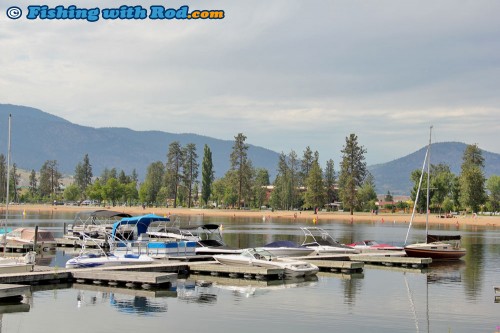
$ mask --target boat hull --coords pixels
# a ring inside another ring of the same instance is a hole
[[[67,261],[65,267],[68,268],[83,268],[100,267],[123,266],[130,265],[151,264],[154,260],[150,257],[141,255],[128,258],[126,257],[118,256],[98,257],[94,258],[82,257],[76,257]]]
[[[439,247],[435,248],[432,246],[419,246],[412,245],[404,247],[407,256],[411,257],[426,258],[430,258],[434,260],[458,260],[467,254],[465,249],[444,249]]]
[[[215,255],[214,259],[222,264],[234,266],[254,266],[272,269],[283,269],[285,276],[289,278],[300,277],[304,277],[314,275],[319,271],[319,267],[305,262],[293,260],[271,260],[273,261],[254,259],[246,258],[240,255]]]

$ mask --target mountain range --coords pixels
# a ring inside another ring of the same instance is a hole
[[[377,192],[385,194],[389,190],[391,194],[404,195],[409,194],[413,185],[410,180],[410,175],[413,170],[421,170],[427,147],[424,147],[413,153],[386,163],[369,166],[368,170],[374,175]],[[451,172],[457,175],[460,173],[463,154],[467,145],[459,142],[441,142],[431,144],[431,164],[447,164],[450,168]],[[485,166],[484,171],[486,179],[492,175],[500,175],[500,154],[492,153],[482,149],[482,155],[485,160]]]
[[[83,161],[84,154],[88,154],[95,175],[100,175],[105,168],[115,168],[130,174],[135,168],[141,180],[145,177],[148,165],[156,161],[165,162],[169,144],[178,140],[183,147],[190,142],[196,144],[200,166],[203,155],[203,148],[206,143],[211,149],[214,168],[216,177],[222,177],[230,166],[230,156],[234,140],[222,140],[195,134],[179,134],[157,131],[136,131],[125,128],[95,128],[78,125],[35,108],[0,103],[0,153],[6,154],[7,149],[8,115],[12,114],[11,131],[12,161],[21,169],[38,171],[46,160],[56,160],[60,172],[69,175],[73,174],[77,164]],[[421,169],[425,153],[425,147],[415,152],[390,162],[368,166],[368,170],[374,175],[377,193],[407,194],[410,192],[411,184],[409,177],[412,170]],[[447,163],[455,174],[459,173],[463,154],[466,144],[458,142],[445,142],[432,144],[432,164]],[[248,156],[254,167],[266,168],[269,172],[272,181],[276,175],[279,153],[262,147],[249,145]],[[500,175],[500,154],[483,151],[485,159],[485,177],[495,174]]]

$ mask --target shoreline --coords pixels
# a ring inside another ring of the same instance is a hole
[[[9,205],[9,211],[24,212],[59,212],[76,213],[82,211],[92,211],[102,209],[111,210],[130,214],[131,215],[156,214],[162,216],[178,215],[179,216],[192,216],[194,215],[242,218],[247,217],[262,218],[263,220],[272,219],[284,219],[292,221],[305,221],[309,222],[325,220],[337,220],[354,223],[355,221],[387,223],[385,222],[402,223],[409,223],[411,217],[411,213],[381,213],[377,214],[367,213],[355,213],[351,215],[347,212],[319,212],[316,216],[313,211],[287,211],[253,210],[217,209],[183,208],[147,207],[144,209],[139,206],[126,207],[120,206],[113,207],[85,206],[59,206],[36,204],[38,205]],[[500,216],[484,216],[480,215],[476,216],[471,215],[459,216],[455,216],[451,218],[441,218],[435,214],[429,214],[429,224],[442,224],[483,226],[500,227]],[[426,216],[423,214],[416,214],[413,219],[413,223],[426,223]],[[5,206],[0,209],[5,212]]]

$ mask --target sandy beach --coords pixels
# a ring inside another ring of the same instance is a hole
[[[264,220],[275,219],[285,219],[291,221],[309,222],[325,220],[332,220],[345,221],[354,223],[357,221],[366,221],[376,223],[409,223],[412,214],[394,213],[382,213],[377,215],[368,213],[355,213],[351,215],[347,212],[319,212],[316,216],[313,211],[282,211],[260,210],[249,210],[178,208],[162,208],[146,207],[144,210],[141,206],[127,207],[120,206],[114,207],[80,206],[25,205],[10,205],[9,210],[13,212],[44,212],[51,211],[76,212],[84,210],[88,210],[107,209],[127,213],[133,215],[139,215],[153,213],[162,216],[170,216],[174,215],[185,216],[202,215],[200,216],[243,217],[258,217]],[[447,218],[442,218],[435,214],[429,215],[429,223],[436,224],[453,224],[458,226],[463,224],[470,225],[500,227],[500,216],[476,216],[470,215]],[[426,216],[422,214],[416,214],[412,223],[425,223]],[[1,210],[5,210],[4,206]]]

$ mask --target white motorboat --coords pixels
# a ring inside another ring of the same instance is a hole
[[[7,242],[11,243],[30,244],[35,245],[35,239],[36,237],[37,248],[46,251],[55,251],[57,246],[53,233],[49,230],[40,229],[32,228],[17,228],[9,232],[5,236]]]
[[[98,250],[92,251],[86,249],[85,242],[82,243],[82,250],[78,256],[68,260],[65,266],[67,268],[80,268],[101,267],[129,265],[148,264],[153,263],[154,259],[147,255],[116,251],[115,253],[111,248],[110,251],[103,250],[96,241],[82,233],[81,236],[84,241],[93,241],[98,248]]]
[[[33,271],[35,263],[36,256],[36,252],[31,251],[22,257],[4,257],[0,258],[0,274],[10,273],[29,272]]]
[[[230,247],[225,244],[222,238],[221,225],[215,224],[207,224],[195,226],[180,227],[177,222],[167,225],[166,221],[162,223],[152,223],[148,229],[147,234],[151,240],[161,240],[196,242],[195,253],[199,255],[230,254],[240,254],[243,250]]]
[[[86,211],[81,211],[76,214],[73,223],[68,225],[64,238],[69,239],[80,239],[81,232],[90,238],[106,240],[107,234],[111,233],[113,224],[125,217],[131,217],[131,215],[126,213],[111,210],[99,209],[100,210]]]
[[[287,256],[294,257],[307,256],[315,253],[315,249],[310,248],[299,245],[291,241],[276,241],[265,245],[261,248],[269,252],[275,256]]]
[[[150,264],[155,260],[147,255],[141,255],[129,253],[119,254],[110,253],[102,252],[97,253],[90,253],[82,254],[76,257],[71,259],[66,262],[66,268],[83,268],[98,267],[102,266],[104,267],[113,266],[145,264]]]
[[[269,268],[278,268],[284,270],[285,277],[289,278],[310,276],[315,274],[320,270],[317,266],[304,261],[300,261],[285,257],[277,257],[266,251],[260,248],[249,248],[243,250],[242,254],[230,255],[213,255],[214,259],[220,263],[225,265],[240,266],[255,266]]]
[[[349,253],[352,254],[359,253],[360,251],[349,246],[342,244],[334,239],[331,235],[321,228],[317,227],[301,227],[301,229],[304,233],[305,238],[302,244],[302,246],[309,248],[314,249],[318,255],[325,254],[345,254]]]

